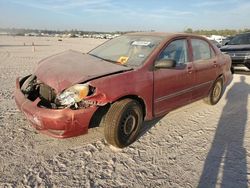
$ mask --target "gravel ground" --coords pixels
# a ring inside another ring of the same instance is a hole
[[[250,159],[250,108],[250,76],[245,74],[236,74],[233,81],[226,91],[221,101],[215,106],[209,106],[200,101],[194,103],[176,110],[170,113],[161,119],[145,123],[145,130],[139,140],[129,147],[121,150],[111,147],[103,140],[103,128],[92,128],[87,135],[66,139],[54,139],[36,132],[17,109],[13,97],[16,77],[26,75],[32,72],[39,60],[53,54],[69,49],[79,50],[85,52],[105,41],[94,39],[64,39],[60,42],[55,38],[8,37],[0,36],[0,155],[0,187],[186,187],[248,187],[250,183],[249,165]],[[35,45],[35,53],[32,45],[33,41]]]

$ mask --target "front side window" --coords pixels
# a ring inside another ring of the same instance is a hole
[[[200,39],[191,39],[191,43],[193,51],[193,59],[194,61],[201,60],[207,60],[212,58],[213,56],[213,52],[212,54],[213,50],[209,47],[211,46],[205,41]]]
[[[187,47],[187,41],[184,39],[179,39],[181,40],[176,40],[170,43],[163,51],[160,55],[158,59],[158,61],[163,60],[168,60],[166,59],[174,60],[176,63],[176,65],[184,64],[188,62]]]
[[[108,41],[100,46],[89,52],[89,54],[96,57],[110,62],[119,64],[130,67],[138,67],[143,64],[146,59],[161,42],[163,38],[158,36],[130,35],[123,35],[125,36],[118,37],[109,41]]]

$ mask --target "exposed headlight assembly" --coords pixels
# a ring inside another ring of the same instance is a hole
[[[88,96],[89,92],[89,85],[87,84],[77,84],[65,90],[60,94],[56,98],[60,105],[67,106],[71,106],[81,101],[87,96]]]

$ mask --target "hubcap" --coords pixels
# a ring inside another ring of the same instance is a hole
[[[130,135],[133,131],[136,125],[136,119],[133,115],[129,115],[125,120],[124,125],[124,132],[126,135]]]
[[[220,82],[217,82],[215,86],[213,91],[213,95],[214,101],[220,100],[219,99],[221,92],[222,88]]]

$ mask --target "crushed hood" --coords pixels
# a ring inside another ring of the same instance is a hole
[[[35,74],[40,81],[51,87],[56,90],[57,94],[61,92],[65,89],[75,84],[80,83],[99,77],[112,74],[121,72],[131,70],[131,68],[126,67],[105,61],[95,57],[75,51],[70,50],[65,52],[52,56],[40,61],[35,71]]]

